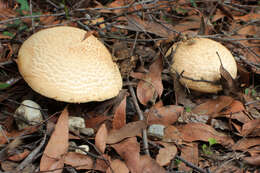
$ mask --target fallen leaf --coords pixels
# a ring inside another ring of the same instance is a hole
[[[83,169],[92,169],[93,167],[94,162],[92,158],[90,156],[74,152],[68,152],[65,157],[64,162],[64,163],[73,167],[78,170]]]
[[[174,142],[176,144],[180,144],[178,145],[182,144],[183,138],[182,139],[182,135],[179,131],[175,126],[169,125],[171,126],[167,126],[164,130],[164,135],[162,141],[165,142],[171,142],[169,143]]]
[[[248,122],[243,125],[241,135],[244,136],[244,137],[249,135],[254,136],[260,136],[260,119],[255,119],[253,120],[252,120]]]
[[[24,150],[24,151],[18,154],[16,154],[12,156],[8,157],[8,160],[15,161],[17,162],[22,160],[26,158],[30,153],[31,151],[27,149]]]
[[[116,151],[125,161],[127,166],[130,171],[130,172],[137,173],[141,173],[141,169],[140,156],[140,146],[136,139],[136,137],[131,137],[119,143],[115,144],[112,145],[112,146]]]
[[[1,164],[1,168],[6,172],[13,172],[15,169],[19,164],[15,162],[11,161],[2,161]]]
[[[176,32],[173,32],[174,30],[172,25],[168,24],[163,24],[159,22],[149,21],[148,21],[141,19],[135,15],[128,15],[128,26],[124,26],[124,28],[131,30],[137,31],[140,32],[148,32],[157,35],[161,37],[174,37],[176,34]],[[122,25],[121,27],[123,27]]]
[[[125,163],[118,159],[113,160],[110,164],[110,166],[106,171],[106,173],[129,173],[129,169],[127,167]],[[113,172],[111,170],[112,168]]]
[[[151,65],[147,74],[137,73],[132,72],[130,75],[135,78],[140,79],[137,86],[137,97],[141,104],[146,105],[150,101],[155,102],[155,101],[158,95],[160,97],[163,91],[163,88],[161,76],[162,68],[163,70],[162,62],[161,58],[157,58],[157,60],[152,64]]]
[[[157,154],[156,159],[157,163],[161,166],[165,166],[168,165],[175,156],[177,153],[177,149],[175,145],[171,144],[172,145],[169,145],[164,148],[160,148],[158,155]]]
[[[139,121],[133,122],[127,124],[121,128],[120,129],[112,130],[108,133],[108,136],[106,142],[108,144],[113,144],[121,141],[126,138],[133,137],[139,135],[142,131],[142,130],[146,128],[147,125],[145,121],[143,120]]]
[[[147,114],[146,113],[147,119],[147,121],[149,125],[153,124],[157,124],[170,125],[176,122],[181,114],[182,114],[184,109],[182,106],[173,105],[170,105],[166,106],[158,108],[151,108]]]
[[[123,127],[126,123],[126,96],[127,96],[126,94],[124,98],[116,109],[113,119],[112,126],[113,124],[113,129],[119,129]]]
[[[233,98],[228,96],[220,96],[215,99],[211,99],[197,106],[193,109],[192,110],[193,113],[203,115],[211,115],[216,114],[220,112],[225,108],[229,106],[230,106],[233,101]]]
[[[249,164],[256,166],[260,166],[260,155],[255,155],[257,156],[247,157],[243,158],[243,160]]]
[[[198,145],[197,143],[192,143],[188,145],[184,145],[181,149],[181,157],[187,161],[194,164],[194,165],[198,165],[199,158]],[[189,167],[184,164],[186,163],[181,162],[179,166],[179,169],[186,172],[190,172],[192,169]]]
[[[85,119],[87,129],[88,128],[94,128],[94,129],[98,127],[107,120],[111,118],[109,116],[101,115],[95,115],[95,117],[92,117],[88,119]]]
[[[250,20],[259,19],[260,18],[260,14],[256,13],[249,13],[243,16],[235,16],[234,19],[237,20],[250,21]]]
[[[43,153],[43,155],[40,162],[40,169],[41,171],[45,171],[54,170],[53,173],[61,173],[63,169],[64,163],[64,156],[66,153],[68,149],[69,130],[68,127],[68,111],[66,107],[61,114],[59,118],[55,127],[55,129],[51,136],[49,141]]]
[[[144,155],[140,157],[140,160],[142,168],[140,173],[166,173],[165,169],[159,165],[156,161],[147,155]]]
[[[108,167],[109,166],[105,163],[104,163],[105,161],[100,159],[96,159],[94,163],[94,161],[93,158],[87,155],[74,152],[69,152],[65,155],[64,162],[64,163],[73,167],[78,170],[87,169],[99,170],[100,171],[105,172],[105,171]],[[109,161],[109,157],[107,155],[103,155],[103,158]]]
[[[216,131],[214,128],[208,125],[201,123],[189,123],[181,127],[180,125],[178,128],[182,135],[184,141],[190,142],[197,141],[203,141],[208,142],[209,139],[212,138],[216,139],[217,143],[225,146],[229,146],[234,144],[234,142],[232,138],[226,135]]]
[[[100,152],[104,153],[106,146],[106,142],[107,136],[108,134],[107,129],[105,124],[102,124],[98,130],[95,137],[95,144],[97,148],[98,148]]]
[[[244,151],[254,146],[260,145],[260,137],[257,137],[253,138],[243,138],[238,141],[232,146],[232,150],[237,150]]]
[[[221,114],[231,114],[240,112],[245,110],[245,108],[243,104],[244,103],[239,102],[241,101],[235,100],[228,106],[228,108],[226,110],[221,112]]]

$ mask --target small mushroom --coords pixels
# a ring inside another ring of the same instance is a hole
[[[35,125],[42,122],[43,120],[42,115],[40,110],[40,106],[36,103],[30,100],[24,100],[21,104],[16,110],[14,116],[15,120],[19,130],[21,130],[25,128],[30,126],[31,125]]]
[[[78,103],[94,101],[102,101],[116,96],[122,88],[122,79],[118,67],[112,60],[111,54],[107,49],[97,38],[92,35],[88,35],[86,31],[78,28],[66,26],[60,26],[42,30],[29,37],[22,45],[19,51],[17,63],[20,72],[24,79],[32,89],[44,96],[60,101],[75,103]]]
[[[234,58],[229,50],[221,44],[217,42],[210,39],[202,38],[193,38],[188,40],[174,44],[171,49],[169,49],[166,55],[170,54],[171,50],[175,51],[173,59],[173,63],[171,67],[172,74],[180,74],[179,78],[181,83],[186,87],[198,91],[208,93],[215,93],[222,90],[222,86],[216,83],[221,79],[220,68],[222,62],[224,68],[229,72],[233,79],[235,79],[237,75],[237,66]],[[219,58],[216,52],[218,52],[220,59]]]

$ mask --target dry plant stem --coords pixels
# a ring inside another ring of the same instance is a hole
[[[175,158],[181,161],[187,165],[185,166],[187,166],[201,173],[206,173],[209,171],[206,171],[198,167],[190,162],[187,161],[181,157],[177,155],[176,154]]]
[[[19,173],[22,170],[28,165],[32,164],[32,163],[35,158],[35,157],[40,151],[44,145],[46,141],[46,138],[47,134],[45,133],[43,138],[41,142],[38,147],[35,148],[19,165],[16,169]]]
[[[42,15],[26,16],[23,16],[11,18],[6,20],[0,21],[0,24],[3,24],[12,22],[16,20],[24,19],[29,18],[37,18],[42,17],[57,16],[55,17],[60,16],[66,15],[65,14],[65,12],[61,12],[61,13],[50,14]]]
[[[135,107],[139,117],[139,120],[144,120],[143,112],[141,110],[138,104],[138,102],[136,96],[136,95],[132,86],[128,86],[128,87],[130,91],[130,93],[132,97]],[[146,129],[143,129],[142,133],[142,137],[144,148],[145,153],[149,156],[150,156],[148,142],[147,136],[147,132]]]
[[[33,10],[32,9],[33,5],[32,4],[32,0],[28,1],[30,2],[30,13],[31,17],[33,14]],[[34,18],[31,18],[32,29],[33,33],[35,28],[34,22]]]
[[[2,136],[4,136],[4,137],[7,141],[7,143],[10,143],[10,141],[2,127],[2,125],[0,125],[0,134],[1,132]]]

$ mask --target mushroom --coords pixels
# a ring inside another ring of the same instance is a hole
[[[221,44],[217,42],[210,39],[202,38],[193,38],[188,40],[174,44],[171,49],[169,49],[166,55],[170,55],[171,51],[175,51],[174,53],[173,62],[171,66],[171,73],[180,75],[180,83],[186,87],[198,91],[208,93],[215,93],[223,89],[222,88],[221,84],[217,84],[221,77],[220,70],[221,62],[222,62],[224,69],[228,71],[234,80],[237,75],[237,66],[234,58],[228,49]],[[215,53],[218,52],[219,56]]]
[[[83,30],[74,27],[64,26],[60,26],[42,30],[29,37],[22,45],[19,51],[17,63],[20,72],[24,79],[33,90],[44,96],[60,101],[74,103],[78,103],[94,101],[102,101],[116,96],[122,88],[122,79],[118,67],[112,60],[111,55],[108,50],[97,38]]]

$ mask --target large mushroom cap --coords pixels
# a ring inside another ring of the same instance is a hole
[[[42,30],[34,34],[25,41],[21,47],[18,54],[18,61],[17,61],[19,70],[24,79],[33,90],[45,96],[56,100],[75,103],[79,103],[93,101],[102,101],[116,96],[122,88],[122,79],[117,66],[112,60],[111,55],[105,46],[96,38],[92,35],[86,36],[87,32],[77,28],[65,26],[61,26]]]
[[[230,74],[232,78],[236,78],[237,72],[237,68],[236,63],[234,58],[228,49],[221,44],[215,41],[209,39],[203,38],[193,38],[193,39],[178,43],[173,45],[173,51],[176,47],[176,49],[174,54],[173,63],[171,67],[172,72],[180,74],[182,73],[183,77],[180,78],[180,82],[185,86],[191,89],[202,92],[210,93],[214,93],[218,91],[222,90],[222,86],[213,83],[219,81],[221,77],[220,72],[220,67],[221,63],[218,56],[216,52],[218,52],[222,62],[223,66]],[[170,50],[166,53],[170,55]],[[203,82],[203,80],[208,81],[210,82]]]

